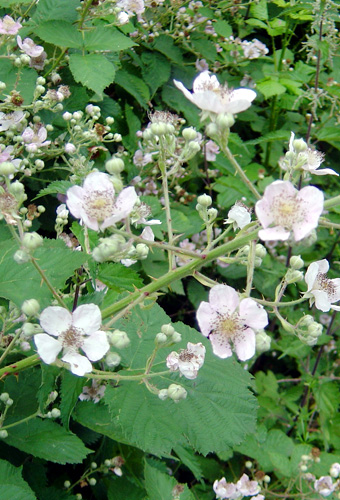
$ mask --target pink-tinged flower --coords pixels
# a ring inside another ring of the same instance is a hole
[[[236,484],[238,490],[242,495],[247,496],[257,495],[260,491],[260,487],[257,481],[254,481],[250,480],[247,474],[243,474],[242,476]]]
[[[324,259],[319,261],[314,262],[309,266],[305,275],[305,280],[308,286],[306,296],[310,298],[310,306],[315,302],[316,308],[324,312],[328,312],[331,308],[331,303],[332,304],[340,300],[340,278],[330,279],[326,276],[329,269],[329,265],[328,260]],[[337,305],[332,307],[337,308]]]
[[[45,63],[46,58],[47,60],[47,54],[44,50],[39,57],[31,57],[30,61],[29,66],[39,71],[44,69]]]
[[[19,35],[17,37],[17,41],[18,45],[22,51],[31,57],[36,58],[41,56],[44,50],[43,46],[36,45],[33,40],[29,38],[25,38],[23,41]]]
[[[232,223],[234,228],[234,229],[243,228],[251,222],[251,210],[245,205],[241,202],[236,202],[234,206],[229,210],[228,215],[228,219],[225,220],[224,223]]]
[[[100,384],[100,382],[96,380],[92,380],[92,385],[90,386],[84,386],[83,388],[83,392],[79,395],[79,399],[82,401],[84,400],[89,401],[93,401],[94,403],[98,403],[104,396],[106,388],[106,385],[102,384]]]
[[[332,481],[332,478],[329,476],[322,476],[322,477],[314,482],[314,488],[321,496],[326,497],[330,496],[333,492],[335,488],[335,486]]]
[[[244,111],[250,107],[252,102],[255,98],[256,94],[253,90],[241,88],[234,90],[230,90],[226,87],[221,85],[218,81],[215,75],[210,76],[208,71],[204,71],[193,81],[193,93],[188,91],[181,82],[174,80],[176,87],[181,90],[187,99],[204,111],[220,114],[221,113],[228,113],[235,114]]]
[[[0,112],[0,132],[9,130],[12,126],[15,126],[21,122],[25,117],[25,116],[24,112],[18,110],[11,113],[6,114],[2,112]]]
[[[218,145],[214,142],[215,141],[210,140],[205,144],[205,149],[204,147],[205,152],[206,160],[212,162],[216,160],[216,154],[217,156],[220,152]]]
[[[240,498],[240,494],[235,484],[233,483],[227,483],[226,479],[224,477],[220,480],[216,480],[213,485],[213,488],[216,495],[216,498],[218,499],[225,500],[223,499],[237,500]]]
[[[251,498],[250,500],[265,500],[265,499],[264,495],[260,494],[258,495],[257,495]]]
[[[21,159],[14,159],[13,155],[12,154],[14,150],[14,147],[10,145],[11,146],[7,146],[0,154],[0,164],[8,161],[12,163],[15,167],[17,169],[19,169],[21,161]]]
[[[275,181],[266,188],[262,199],[257,202],[255,206],[256,215],[264,229],[259,231],[259,237],[263,240],[268,241],[280,240],[285,241],[293,234],[295,241],[298,241],[309,235],[311,231],[317,227],[319,218],[323,210],[323,205],[324,197],[322,192],[318,189],[312,186],[303,187],[299,192],[289,181]]]
[[[66,202],[69,209],[73,216],[81,220],[88,227],[96,231],[103,230],[109,227],[127,217],[132,210],[137,199],[137,195],[133,187],[129,187],[122,190],[118,197],[115,197],[115,190],[108,174],[97,172],[93,172],[87,176],[82,187],[78,186],[74,186],[68,189]]]
[[[338,176],[339,174],[333,170],[328,168],[318,170],[321,164],[324,160],[324,153],[308,148],[307,144],[301,139],[295,141],[295,135],[292,131],[289,144],[289,153],[293,153],[295,156],[295,160],[296,166],[309,173],[315,175],[334,175]],[[300,147],[300,149],[302,144],[302,150],[298,151],[298,144]]]
[[[11,35],[16,35],[21,28],[23,26],[18,22],[14,21],[14,19],[8,15],[7,15],[2,19],[0,19],[0,34]]]
[[[202,334],[210,339],[214,354],[222,358],[226,358],[232,356],[232,350],[235,350],[238,357],[241,361],[249,360],[255,353],[255,333],[253,329],[261,329],[268,325],[268,317],[266,312],[262,306],[256,303],[253,299],[247,298],[240,301],[238,294],[233,288],[227,285],[217,285],[210,289],[209,298],[209,302],[202,302],[198,308],[197,313],[197,320]]]
[[[253,39],[250,43],[250,41],[245,40],[241,42],[241,46],[243,49],[245,58],[250,59],[256,59],[267,54],[269,51],[265,44],[256,39]]]
[[[179,353],[174,351],[169,354],[166,360],[166,364],[170,371],[175,371],[179,370],[181,376],[183,376],[191,380],[196,378],[198,374],[198,370],[203,366],[205,355],[206,350],[202,343],[195,344],[188,342],[187,345],[187,349],[182,349]]]
[[[40,126],[35,128],[27,127],[22,134],[23,141],[26,145],[25,147],[28,152],[33,153],[37,151],[40,147],[44,147],[49,145],[52,141],[46,141],[47,136],[47,132],[46,127]]]
[[[71,372],[81,377],[92,371],[92,365],[90,361],[99,361],[106,353],[110,347],[105,332],[99,330],[101,326],[101,313],[99,307],[94,304],[86,304],[78,307],[71,314],[67,309],[57,306],[48,307],[40,314],[40,324],[46,333],[34,335],[34,341],[36,345],[38,354],[45,363],[50,364],[54,362],[61,350],[63,352],[62,361],[71,364]],[[86,357],[78,353],[79,348],[85,353]]]

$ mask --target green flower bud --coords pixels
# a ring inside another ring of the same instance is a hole
[[[188,128],[183,129],[182,134],[183,138],[187,141],[192,141],[196,139],[197,138],[197,134],[196,130],[192,127],[188,127]]]
[[[196,155],[196,153],[200,151],[201,148],[198,142],[194,141],[191,141],[187,143],[187,148],[188,154],[186,155],[186,159],[188,160],[192,158]]]
[[[22,239],[22,244],[27,250],[32,251],[43,245],[43,239],[38,233],[34,232],[29,232],[31,233],[25,233]]]
[[[64,487],[67,488],[69,488],[71,486],[71,482],[68,480],[67,479],[64,483]]]
[[[179,343],[182,339],[182,337],[180,333],[175,331],[172,335],[171,338],[172,342],[177,343]]]
[[[164,135],[167,133],[167,128],[166,123],[160,122],[156,123],[152,123],[150,127],[152,134],[157,136]]]
[[[174,401],[176,403],[177,403],[181,400],[186,398],[187,396],[187,392],[184,387],[181,386],[176,384],[172,384],[167,388],[168,397]]]
[[[160,332],[156,334],[155,341],[156,343],[162,345],[160,344],[165,344],[168,340],[168,338],[164,333]]]
[[[267,255],[267,251],[265,247],[261,244],[256,244],[255,254],[256,256],[261,258],[262,259]]]
[[[295,139],[293,142],[293,146],[294,150],[298,153],[306,151],[308,148],[308,146],[306,142],[302,139]]]
[[[111,181],[115,190],[116,193],[120,193],[122,191],[123,187],[123,183],[121,179],[117,177],[111,177]]]
[[[213,222],[216,218],[218,214],[218,210],[214,208],[211,208],[207,210],[207,214],[208,216],[209,222]]]
[[[207,135],[212,138],[216,137],[218,135],[219,131],[219,130],[216,124],[214,123],[209,123],[206,128],[205,130],[206,134]]]
[[[111,460],[110,459],[107,459],[104,461],[104,465],[107,467],[111,467]]]
[[[290,284],[301,281],[303,278],[303,273],[300,271],[293,269],[288,269],[287,273],[286,271],[285,279],[288,284]]]
[[[28,316],[35,316],[39,313],[40,307],[40,306],[39,302],[35,299],[29,299],[24,301],[21,307],[22,312]]]
[[[297,325],[299,327],[307,327],[314,323],[314,319],[313,316],[309,315],[304,315],[299,321]]]
[[[8,161],[3,161],[5,162],[0,163],[0,175],[7,176],[12,175],[16,170],[14,164]]]
[[[204,207],[208,207],[212,204],[212,200],[211,196],[207,195],[208,194],[204,194],[199,196],[198,195],[197,202],[198,204]]]
[[[51,414],[52,418],[59,418],[61,414],[61,412],[58,408],[54,408],[51,410]]]
[[[107,334],[108,340],[110,344],[111,345],[119,349],[127,347],[130,343],[130,340],[126,333],[117,329]]]
[[[90,478],[89,480],[89,484],[92,486],[96,485],[97,482],[95,478]]]
[[[165,334],[167,336],[172,336],[175,331],[174,327],[169,323],[169,324],[162,325],[161,330],[161,332]]]
[[[0,395],[0,400],[5,403],[6,403],[9,398],[9,394],[6,392],[2,393]]]
[[[106,364],[111,368],[117,367],[120,363],[121,362],[121,358],[118,353],[112,352],[110,352],[106,355],[105,360]]]
[[[23,334],[27,337],[30,337],[38,333],[41,333],[42,331],[40,325],[31,323],[29,322],[25,322],[22,327]]]
[[[7,407],[8,406],[9,407],[13,405],[13,400],[10,398],[8,398],[5,403]]]
[[[92,462],[91,464],[91,468],[94,469],[96,469],[98,467],[96,462]]]
[[[26,263],[30,260],[30,255],[26,252],[25,251],[20,249],[21,250],[17,250],[14,255],[13,258],[17,264],[21,264]]]
[[[166,400],[168,397],[168,390],[166,389],[161,389],[158,394],[159,399],[164,400]]]
[[[6,439],[8,436],[8,434],[7,430],[0,430],[0,438],[2,439]]]
[[[255,337],[256,343],[256,351],[261,354],[262,353],[267,351],[270,350],[271,341],[271,337],[263,330],[259,330],[256,334],[256,339]]]
[[[108,172],[113,175],[115,174],[119,174],[123,171],[125,167],[124,162],[122,159],[118,158],[112,158],[105,163],[105,167]]]
[[[216,119],[216,124],[221,130],[229,129],[234,125],[235,121],[234,117],[232,114],[228,113],[227,113],[218,114],[218,115]]]
[[[297,270],[301,269],[304,265],[304,263],[303,259],[299,256],[292,256],[289,261],[289,264],[291,268]]]

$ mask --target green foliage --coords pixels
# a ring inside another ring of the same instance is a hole
[[[71,414],[78,400],[79,395],[82,393],[82,390],[86,382],[86,378],[82,377],[75,377],[71,372],[64,370],[61,380],[61,401],[60,406],[61,416],[61,420],[64,426],[69,430],[69,422]]]
[[[133,291],[136,288],[140,288],[143,286],[143,282],[136,271],[132,270],[134,269],[127,268],[121,264],[115,263],[105,263],[100,265],[98,273],[97,278],[101,281],[111,289],[118,292],[125,290]]]
[[[70,69],[76,82],[80,82],[81,84],[97,93],[100,98],[103,99],[103,91],[114,81],[116,72],[115,66],[102,54],[86,54],[84,55],[75,53],[70,55]]]
[[[0,459],[0,482],[1,494],[3,499],[27,500],[36,500],[34,493],[26,482],[22,477],[22,467],[17,468],[8,462]]]

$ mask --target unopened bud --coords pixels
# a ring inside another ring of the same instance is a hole
[[[58,408],[54,408],[51,410],[51,414],[52,418],[59,418],[61,414],[61,412]]]
[[[6,392],[2,393],[0,395],[0,400],[5,403],[6,403],[6,402],[9,398],[9,394]]]
[[[33,316],[37,315],[40,309],[40,305],[38,301],[35,299],[29,299],[24,301],[21,307],[22,312],[28,316]]]
[[[219,128],[223,130],[231,128],[234,125],[235,121],[234,116],[230,113],[223,113],[218,115],[216,119],[216,123]]]
[[[130,343],[130,340],[126,332],[117,329],[112,332],[108,334],[108,340],[110,344],[111,345],[119,349],[127,347]]]
[[[13,256],[13,258],[17,264],[21,264],[26,263],[30,260],[30,255],[26,252],[25,251],[20,249],[21,250],[17,250]]]
[[[196,130],[192,127],[188,127],[188,128],[183,129],[182,134],[183,138],[187,141],[192,141],[196,139],[197,138],[197,134]]]
[[[187,392],[184,387],[181,386],[176,384],[172,384],[167,388],[168,397],[174,401],[176,403],[183,399],[187,398]]]
[[[96,485],[97,482],[95,478],[90,478],[89,480],[89,484],[92,486]]]
[[[65,488],[69,488],[71,486],[71,482],[69,480],[65,480],[67,481],[64,481],[64,486]]]
[[[297,154],[298,153],[303,152],[307,150],[308,146],[306,142],[302,139],[295,139],[293,142],[293,147]]]
[[[293,269],[288,269],[287,273],[286,271],[285,279],[288,284],[290,284],[301,281],[303,278],[303,274],[301,271]]]
[[[261,244],[256,244],[255,254],[256,256],[261,258],[262,259],[267,255],[267,251],[265,247]]]
[[[256,342],[256,351],[261,354],[262,353],[267,351],[270,350],[271,342],[271,337],[263,330],[259,330],[256,334],[255,340]]]
[[[303,259],[299,256],[292,256],[289,261],[289,264],[291,268],[297,270],[301,269],[304,265],[304,263]]]
[[[174,327],[169,323],[170,324],[166,324],[162,325],[161,330],[161,332],[165,334],[167,336],[172,336],[175,331]]]
[[[112,158],[105,163],[105,167],[108,172],[113,175],[121,173],[124,169],[125,168],[124,161],[120,158]]]
[[[109,367],[113,368],[119,365],[121,361],[121,358],[118,353],[110,352],[106,355],[105,360],[106,363]]]
[[[175,331],[172,335],[171,338],[172,342],[177,343],[178,343],[182,340],[182,336],[179,332]]]
[[[207,195],[208,194],[205,194],[198,196],[197,201],[198,204],[203,206],[204,207],[208,207],[212,204],[212,200],[211,196]]]
[[[7,430],[0,430],[0,438],[2,439],[6,439],[8,436],[8,434]]]
[[[5,162],[0,163],[0,175],[7,176],[12,175],[16,170],[14,164],[8,161],[3,161]]]
[[[158,344],[165,344],[168,340],[168,338],[164,333],[160,332],[156,334],[155,341]]]
[[[214,123],[209,123],[206,128],[205,131],[208,136],[212,138],[216,137],[218,135],[219,131],[219,130],[216,124]]]
[[[31,233],[25,233],[22,239],[22,244],[27,250],[31,251],[43,245],[43,239],[38,233],[34,232],[29,232]]]
[[[161,389],[158,394],[159,399],[164,400],[166,400],[168,397],[168,389]]]

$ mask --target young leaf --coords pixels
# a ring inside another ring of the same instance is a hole
[[[116,84],[117,84],[134,97],[143,108],[148,109],[148,102],[150,99],[150,95],[149,90],[147,86],[142,79],[133,74],[125,69],[122,69],[117,72],[116,77]]]
[[[174,493],[176,487],[180,487],[180,494],[178,497],[182,500],[194,500],[194,497],[186,485],[178,485],[177,481],[172,477],[162,472],[156,467],[151,464],[148,460],[146,460],[144,469],[145,481],[145,485],[148,495],[149,500],[173,500],[175,496]]]
[[[74,185],[74,184],[69,181],[52,181],[47,187],[40,190],[38,194],[34,199],[35,200],[43,196],[51,194],[66,194],[67,190]]]

